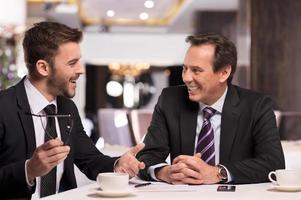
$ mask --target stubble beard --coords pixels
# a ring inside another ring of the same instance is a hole
[[[75,95],[75,91],[72,95],[68,90],[68,85],[69,81],[67,81],[63,78],[58,75],[55,69],[52,69],[52,72],[48,80],[47,79],[47,84],[49,88],[51,93],[53,93],[54,96],[63,96],[69,98],[73,98]]]

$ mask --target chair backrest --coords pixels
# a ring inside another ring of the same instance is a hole
[[[274,110],[274,112],[276,120],[276,124],[279,130],[282,115],[281,111],[277,110]]]
[[[129,114],[130,117],[129,117],[131,124],[133,132],[134,137],[136,141],[136,143],[140,143],[144,137],[146,133],[152,119],[152,115],[153,111],[148,109],[135,109],[137,110],[132,110]]]
[[[135,140],[134,139],[129,125],[128,116],[128,111],[123,109],[114,109],[107,108],[103,109],[99,109],[98,112],[98,120],[100,135],[104,140],[104,143],[106,143],[114,145],[114,144],[123,146],[130,147],[136,144]]]

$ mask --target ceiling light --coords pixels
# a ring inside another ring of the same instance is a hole
[[[106,13],[107,16],[109,17],[113,17],[115,14],[116,13],[112,10],[108,10]]]
[[[139,18],[142,20],[146,20],[150,17],[149,16],[147,13],[143,12],[144,13],[140,13]]]
[[[123,100],[125,107],[130,108],[134,107],[135,103],[135,87],[133,83],[129,82],[126,82],[125,80],[123,87],[124,85]]]
[[[67,4],[61,3],[63,4],[58,4],[55,8],[55,12],[58,13],[64,13],[68,14],[66,13],[71,14],[76,13],[78,12],[78,8],[77,5],[73,5]]]
[[[154,6],[154,1],[150,0],[146,0],[148,1],[145,1],[144,6],[147,8],[153,8]]]
[[[109,81],[106,86],[106,88],[107,94],[113,97],[117,97],[121,95],[122,95],[123,91],[123,87],[122,86],[119,82],[115,81]]]

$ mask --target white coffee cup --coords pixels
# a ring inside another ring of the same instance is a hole
[[[119,191],[128,190],[129,188],[129,175],[126,173],[99,173],[97,177],[97,181],[100,187],[103,191]]]
[[[280,186],[301,186],[301,170],[289,170],[281,169],[279,170],[273,171],[269,173],[268,177],[271,182]],[[276,180],[272,178],[272,175],[275,175],[276,179]]]

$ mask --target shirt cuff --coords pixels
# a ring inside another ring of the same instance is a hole
[[[115,170],[115,168],[117,164],[120,159],[119,157],[114,163],[113,168],[113,172],[117,172]]]
[[[233,177],[229,170],[223,165],[219,164],[220,166],[224,167],[227,172],[227,182],[225,183],[228,183],[232,181],[233,181]]]
[[[25,174],[26,180],[28,187],[33,187],[35,183],[34,181],[30,182],[28,178],[27,170],[26,169],[27,169],[27,165],[29,160],[26,160],[25,163],[24,167],[25,165],[25,169],[23,170],[25,170]]]
[[[147,171],[147,172],[151,177],[153,179],[157,181],[162,181],[158,179],[155,175],[155,169],[160,168],[161,168],[168,165],[169,164],[163,163],[159,163],[161,164],[157,164],[149,167]]]

